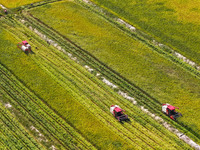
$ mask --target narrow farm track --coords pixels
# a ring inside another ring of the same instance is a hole
[[[119,86],[121,90],[126,91],[128,94],[136,99],[139,105],[143,106],[152,112],[158,114],[167,120],[177,128],[184,132],[187,132],[188,135],[197,141],[199,141],[200,140],[196,137],[200,136],[194,132],[196,131],[193,131],[184,127],[180,124],[174,122],[161,113],[157,108],[160,108],[161,104],[156,100],[142,90],[126,79],[121,76],[110,68],[95,58],[90,54],[86,51],[78,46],[74,43],[65,37],[49,27],[37,19],[31,16],[26,15],[26,18],[24,15],[24,19],[28,22],[24,23],[28,26],[32,26],[32,28],[35,28],[46,35],[51,39],[52,39],[58,43],[70,53],[75,57],[79,58],[80,59],[78,60],[83,62],[92,68],[97,72],[101,72],[102,75],[107,79],[113,83]]]
[[[86,107],[90,108],[94,108],[93,113],[100,112],[97,116],[99,119],[112,125],[110,128],[117,127],[118,123],[108,122],[113,118],[109,113],[109,111],[105,111],[105,108],[109,109],[110,103],[102,102],[105,98],[111,100],[112,103],[119,103],[124,106],[122,102],[120,102],[123,98],[109,89],[102,83],[98,81],[98,85],[95,80],[91,81],[91,76],[88,72],[81,70],[76,69],[77,66],[72,66],[70,62],[66,62],[67,58],[61,59],[57,54],[45,51],[43,51],[32,57],[34,60],[40,62],[40,65],[43,65],[43,69],[48,71],[55,77],[53,78],[58,78],[60,84],[64,87],[70,84],[76,87],[70,87],[76,93],[80,93],[79,97],[83,94],[86,95],[87,103]],[[127,134],[123,134],[119,129],[117,132],[122,135],[126,137],[132,141],[138,143],[137,147],[138,146],[142,146],[140,147],[144,148],[148,145],[150,149],[156,149],[160,147],[165,147],[170,139],[166,137],[166,143],[162,140],[158,140],[161,138],[162,134],[157,137],[154,132],[141,126],[140,123],[136,123],[132,124],[126,124],[120,129]],[[174,147],[174,149],[184,147],[182,144],[178,144],[178,141],[177,142]],[[127,111],[131,112],[133,108],[127,105]],[[141,112],[134,112],[141,115],[141,120],[146,120],[145,117],[143,118]],[[100,91],[99,93],[95,92],[90,95],[91,91]],[[137,141],[133,140],[135,136],[138,140]],[[88,100],[94,100],[89,103]],[[55,60],[52,63],[51,59]],[[149,127],[154,128],[153,125]],[[45,57],[45,53],[47,56],[49,57]],[[66,57],[63,54],[62,57]],[[74,81],[71,84],[70,81]],[[102,91],[102,87],[105,87]],[[113,95],[117,95],[114,98]],[[114,99],[120,99],[117,101]],[[167,134],[163,134],[164,137]],[[105,91],[110,91],[108,93]],[[131,117],[132,121],[134,119]],[[88,77],[89,76],[89,80]]]
[[[8,77],[8,72],[3,72],[1,67],[1,72],[4,77],[3,84],[2,82],[4,92],[17,102],[18,108],[20,105],[21,112],[26,110],[26,116],[30,118],[34,118],[31,120],[37,120],[37,122],[42,128],[42,130],[46,130],[53,137],[66,149],[74,149],[72,148],[81,149],[85,149],[89,148],[95,149],[94,147],[92,148],[92,145],[90,144],[78,134],[74,130],[73,132],[74,129],[68,125],[49,109],[46,105],[41,103],[41,101],[36,98],[33,94],[27,93],[27,89],[18,83],[16,83],[17,79],[13,78],[11,74]],[[80,144],[79,147],[72,143],[76,142]],[[15,98],[14,95],[18,95]]]

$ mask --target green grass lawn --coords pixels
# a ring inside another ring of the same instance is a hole
[[[151,1],[153,0],[145,0],[141,1],[135,0],[120,0],[116,1],[110,0],[91,0],[96,3],[100,6],[102,6],[118,15],[121,18],[125,19],[134,26],[152,36],[159,41],[171,47],[180,53],[199,64],[200,64],[200,53],[199,49],[200,45],[200,39],[199,35],[200,29],[200,23],[199,19],[200,13],[200,4],[198,0],[193,1],[189,1],[171,0],[167,1],[161,0]]]
[[[189,73],[157,54],[140,42],[135,40],[118,29],[97,15],[92,13],[78,4],[71,2],[59,2],[52,5],[47,5],[31,10],[31,13],[42,21],[70,39],[82,47],[126,78],[140,87],[162,103],[170,103],[180,108],[180,111],[184,117],[180,118],[180,121],[192,128],[195,132],[200,133],[200,124],[198,118],[200,111],[198,108],[200,100],[200,81]],[[194,54],[196,59],[198,56],[194,51],[190,51],[192,55]],[[119,2],[121,7],[125,5],[124,1]],[[138,8],[143,9],[142,4]],[[145,8],[144,12],[149,9]],[[111,5],[109,1],[107,3]]]

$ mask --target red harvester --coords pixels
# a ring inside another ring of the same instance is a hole
[[[110,111],[113,115],[119,122],[126,121],[130,121],[130,118],[129,120],[128,115],[123,114],[124,110],[122,109],[117,105],[111,105],[110,110]]]
[[[180,109],[177,107],[175,107],[169,104],[163,104],[162,107],[162,112],[164,113],[172,119],[175,120],[179,117],[183,115],[182,114],[175,111],[177,110],[174,109]]]

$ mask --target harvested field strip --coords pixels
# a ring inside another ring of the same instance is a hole
[[[11,74],[8,77],[8,72],[6,72],[6,77],[3,77],[4,80],[2,84],[3,84],[4,90],[9,95],[18,95],[14,97],[11,98],[16,100],[17,102],[20,98],[20,104],[19,101],[17,105],[21,105],[22,109],[27,110],[26,112],[29,112],[28,116],[33,118],[38,121],[39,124],[40,122],[40,126],[42,126],[53,136],[64,146],[68,149],[76,147],[77,148],[92,148],[92,146],[85,140],[79,135],[68,125],[62,120],[58,118],[58,116],[47,108],[37,97],[32,94],[30,96],[30,92],[27,91],[27,89],[18,83],[16,83],[16,79],[13,78]],[[79,146],[74,145],[73,143],[79,143]],[[27,101],[26,105],[25,101]],[[15,92],[12,94],[10,93]],[[23,87],[23,89],[20,88]],[[5,76],[5,71],[4,74]],[[10,89],[9,91],[7,90]]]
[[[13,117],[11,118],[12,115],[0,104],[0,120],[1,120],[0,124],[0,129],[3,136],[4,137],[1,137],[0,141],[5,141],[3,142],[9,149],[13,149],[14,147],[17,149],[21,149],[22,147],[28,149],[43,149],[41,145],[39,145],[35,139],[29,135],[30,134],[26,132],[25,128],[22,127]]]
[[[56,64],[55,62],[56,66],[55,68],[60,67],[58,66],[62,66],[60,65],[59,64],[60,59]],[[59,72],[59,68],[58,70],[53,70],[52,73],[56,74],[54,73]],[[49,58],[50,56],[49,57],[50,54],[49,52],[48,55],[48,59],[47,59],[49,62]],[[50,64],[48,65],[55,64],[51,62],[52,63],[48,63]],[[40,60],[42,61],[38,61],[41,62],[46,62],[44,61]],[[67,72],[69,71],[68,68],[69,69],[68,67],[66,73]],[[69,83],[65,84],[69,86]],[[55,75],[55,77],[58,76],[60,75]],[[80,83],[78,82],[72,82],[75,83]],[[67,66],[69,65],[65,65],[63,66]],[[50,70],[49,67],[48,70]],[[64,79],[61,80],[64,81]],[[46,68],[45,70],[47,70]],[[63,77],[62,75],[61,77]],[[107,107],[109,107],[108,105]],[[42,52],[41,51],[41,53],[42,53]],[[54,61],[55,61],[55,60],[54,59]],[[78,86],[79,86],[79,85],[78,84]],[[78,93],[78,92],[77,91],[77,93]],[[87,93],[87,92],[86,91],[86,93]]]

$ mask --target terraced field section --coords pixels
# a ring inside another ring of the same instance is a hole
[[[108,79],[118,77],[115,73],[97,61],[91,62],[94,59],[86,53],[81,53],[80,48],[72,44],[68,41],[62,42],[63,38],[58,39],[63,43],[62,47],[65,49],[64,53],[49,45],[29,29],[14,18],[12,19],[7,18],[5,19],[1,18],[0,33],[1,42],[0,43],[0,49],[1,53],[0,58],[1,62],[0,67],[0,77],[1,75],[0,86],[1,102],[4,106],[0,105],[3,116],[9,115],[1,124],[6,124],[6,120],[10,117],[15,116],[17,124],[10,122],[9,128],[18,128],[21,132],[21,128],[27,128],[23,133],[18,133],[25,138],[29,137],[29,144],[25,147],[31,146],[35,149],[45,149],[49,148],[66,149],[164,149],[169,146],[172,149],[193,149],[149,116],[141,111],[138,107],[118,94],[114,90],[104,83],[96,76],[83,67],[84,64],[92,65],[99,70],[99,73],[104,75]],[[132,121],[121,124],[109,113],[109,106],[112,104],[117,104],[124,108]],[[28,40],[32,47],[34,54],[27,55],[17,48],[15,44],[25,39]],[[2,142],[4,147],[9,149],[12,146],[18,147],[24,144],[22,138],[22,142],[14,140],[12,145],[8,144],[11,142]],[[19,136],[14,137],[6,134],[6,130],[3,130],[3,138],[11,141]],[[144,103],[145,97],[142,98],[143,94],[139,91],[139,96],[135,90],[136,99],[142,101],[139,103]],[[4,107],[9,103],[12,107],[8,108],[12,115]],[[75,59],[74,55],[80,53],[80,58]],[[44,27],[46,33],[53,34]],[[120,77],[116,84],[121,82]],[[174,125],[181,128],[176,122]],[[162,118],[168,119],[164,114]],[[19,146],[14,145],[15,141]]]
[[[169,58],[164,55],[161,55],[154,51],[153,47],[142,43],[136,36],[124,31],[124,32],[115,24],[109,22],[109,18],[103,15],[99,16],[99,13],[94,13],[91,9],[80,4],[74,1],[67,1],[65,2],[60,2],[43,6],[30,11],[33,16],[26,14],[23,15],[27,20],[27,26],[31,25],[49,35],[52,39],[56,40],[62,45],[60,38],[56,38],[50,34],[49,34],[43,23],[49,26],[49,30],[51,28],[55,29],[54,33],[59,32],[61,38],[70,40],[78,45],[82,48],[82,51],[87,51],[104,64],[116,71],[121,76],[127,79],[125,83],[124,81],[122,86],[126,87],[125,91],[128,91],[132,96],[134,93],[127,84],[127,81],[133,87],[139,87],[154,97],[152,100],[155,108],[153,111],[151,107],[147,106],[152,111],[162,115],[160,111],[162,103],[169,103],[181,108],[180,111],[184,117],[180,118],[178,122],[181,125],[185,127],[199,138],[200,138],[200,125],[199,118],[200,112],[199,108],[200,104],[200,86],[199,70],[196,75],[192,74],[188,69],[176,64],[176,61],[172,62]],[[113,76],[109,78],[116,84],[118,81],[118,76],[115,80]],[[42,26],[37,28],[38,20]],[[92,68],[98,68],[98,67],[91,64]],[[78,57],[81,54],[77,54]]]

